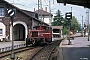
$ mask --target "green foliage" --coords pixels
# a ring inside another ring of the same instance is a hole
[[[56,15],[57,16],[54,16],[52,24],[52,26],[63,26],[62,33],[64,35],[66,35],[68,33],[68,29],[70,22],[64,18],[63,17],[63,16],[60,10],[57,10]],[[71,20],[71,26],[75,27],[74,28],[74,30],[75,32],[80,29],[80,25],[74,15]]]
[[[73,16],[71,22],[71,26],[74,26],[75,33],[78,29],[79,31],[80,25],[75,17],[76,16]]]
[[[67,32],[69,32],[67,28],[66,27],[62,29],[62,35],[65,35],[69,33]]]
[[[52,24],[52,26],[61,26],[62,25],[61,20],[63,20],[63,16],[62,18],[63,15],[61,15],[61,11],[58,10],[56,13],[56,16],[54,16]]]

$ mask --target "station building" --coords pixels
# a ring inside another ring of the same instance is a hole
[[[62,34],[62,26],[52,26],[52,37],[55,38],[60,38]]]
[[[3,40],[7,35],[10,41],[12,40],[12,30],[11,21],[10,17],[7,17],[7,15],[6,11],[7,13],[6,9],[11,8],[15,8],[16,10],[16,15],[13,20],[13,40],[18,40],[16,41],[21,40],[26,40],[24,39],[28,37],[26,36],[30,33],[28,33],[33,27],[34,26],[39,25],[41,21],[39,20],[38,19],[38,14],[34,12],[24,10],[20,9],[17,7],[11,4],[4,0],[0,0],[0,41]],[[44,25],[49,25],[47,24],[43,22]]]

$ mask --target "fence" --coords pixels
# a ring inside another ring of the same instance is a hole
[[[8,47],[0,48],[0,53],[12,50],[12,46],[10,46]],[[18,45],[15,45],[14,48],[15,49],[26,47],[26,44],[22,44]]]

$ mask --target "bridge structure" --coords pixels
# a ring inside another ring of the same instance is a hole
[[[64,3],[64,5],[69,4],[77,5],[87,7],[85,8],[90,8],[90,0],[57,0],[57,3]]]
[[[89,49],[90,45],[90,41],[87,39],[90,38],[88,34],[88,37],[80,37],[76,38],[73,40],[70,41],[72,42],[69,46],[68,44],[68,40],[67,39],[63,40],[61,44],[60,45],[59,50],[59,54],[57,60],[90,60],[89,56],[90,58],[90,47]],[[82,6],[86,8],[89,8],[90,10],[90,0],[57,0],[57,3],[64,3],[64,5],[69,4],[80,6]]]

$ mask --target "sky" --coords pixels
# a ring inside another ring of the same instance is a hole
[[[63,6],[65,5],[61,3],[57,3],[57,0],[50,0],[51,10],[51,12],[54,16],[56,12],[58,9],[59,9],[64,16],[66,12],[71,12],[71,6],[72,8],[72,15],[76,17],[79,23],[82,24],[82,15],[83,17],[83,21],[85,21],[87,19],[86,14],[86,8],[85,8],[82,6],[74,5],[66,4],[66,6]],[[37,11],[38,7],[38,0],[5,0],[7,1],[12,4],[13,4],[19,8],[22,9],[30,11],[34,11],[34,7]],[[42,7],[44,10],[46,6],[48,9],[48,13],[49,11],[49,0],[42,0]]]

